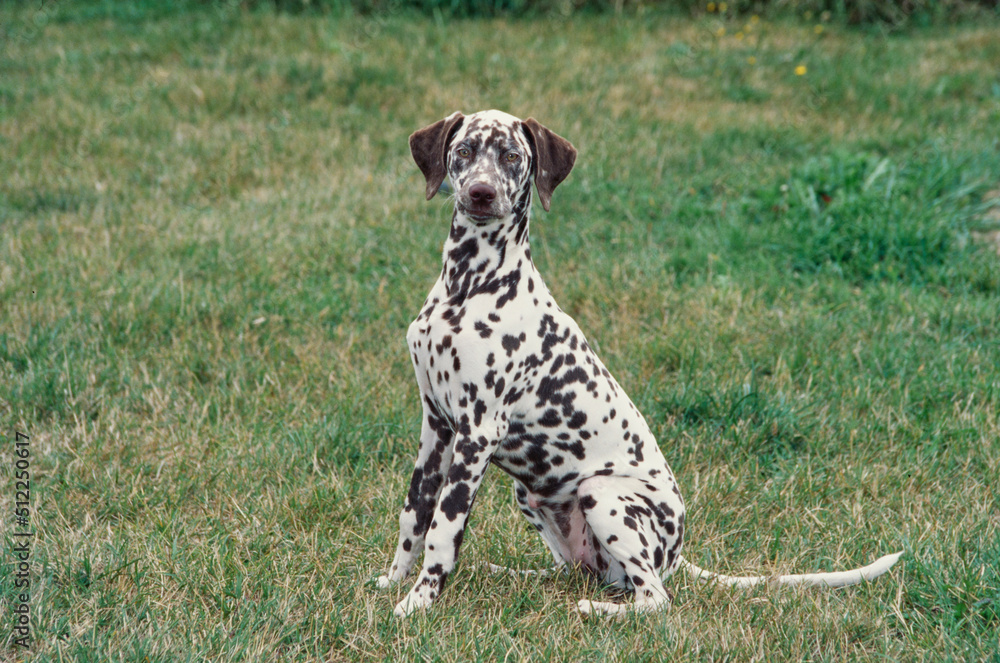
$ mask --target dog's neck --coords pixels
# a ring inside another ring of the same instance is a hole
[[[517,201],[509,215],[480,224],[455,207],[450,232],[444,246],[442,276],[450,299],[456,303],[484,289],[493,292],[498,288],[509,284],[514,273],[531,264],[528,234],[531,205],[531,192],[529,188]]]

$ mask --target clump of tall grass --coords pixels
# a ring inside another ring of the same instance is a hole
[[[856,284],[881,280],[995,292],[1000,285],[1000,274],[991,260],[971,244],[969,222],[976,217],[971,210],[978,202],[978,194],[988,180],[976,176],[976,164],[963,164],[932,148],[903,164],[870,154],[834,153],[810,159],[775,191],[765,195],[757,215],[774,215],[765,244],[767,251],[795,271],[807,273],[830,271]]]

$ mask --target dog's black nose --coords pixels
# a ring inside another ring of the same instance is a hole
[[[471,186],[468,193],[472,202],[479,205],[487,205],[492,204],[496,197],[497,193],[495,188],[485,183],[476,183]]]

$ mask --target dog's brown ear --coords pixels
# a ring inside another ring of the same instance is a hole
[[[426,200],[432,199],[440,187],[446,175],[446,151],[451,138],[460,126],[464,116],[461,112],[456,112],[444,119],[415,132],[408,138],[412,156],[426,179]]]
[[[542,206],[545,210],[549,211],[552,192],[568,176],[574,165],[577,152],[571,143],[542,125],[532,118],[528,118],[523,124],[527,134],[532,143],[535,155],[535,183]]]

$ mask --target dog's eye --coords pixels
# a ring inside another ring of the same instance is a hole
[[[472,152],[466,147],[459,147],[457,151],[458,155],[463,158],[468,158]]]
[[[512,151],[507,153],[506,157],[507,161],[512,163],[517,161],[521,156],[516,152]]]

